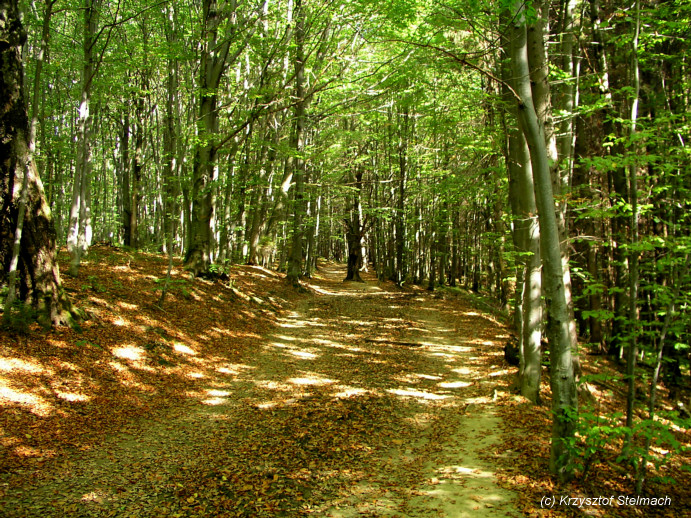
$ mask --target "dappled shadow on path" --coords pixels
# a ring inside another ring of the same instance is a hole
[[[171,419],[145,423],[137,433],[110,438],[99,450],[69,459],[60,473],[31,489],[31,495],[10,494],[5,504],[12,504],[8,516],[108,515],[123,510],[122,516],[351,516],[463,516],[501,509],[511,513],[511,495],[495,485],[491,463],[483,458],[501,450],[491,439],[499,420],[488,406],[501,388],[505,372],[501,357],[503,330],[457,300],[436,299],[423,291],[400,289],[365,276],[366,283],[343,283],[344,269],[329,263],[308,283],[311,293],[295,300],[292,309],[278,316],[275,328],[256,340],[235,360],[217,359],[212,377],[206,369],[206,385],[187,392],[198,404],[197,409]],[[178,353],[193,357],[201,354],[192,348]]]

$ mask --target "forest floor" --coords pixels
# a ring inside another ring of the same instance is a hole
[[[93,248],[77,279],[64,279],[72,298],[90,317],[79,331],[64,329],[46,331],[34,325],[15,333],[0,332],[0,515],[10,517],[193,517],[356,517],[575,516],[582,512],[594,516],[680,515],[678,509],[689,509],[689,479],[679,469],[686,457],[667,467],[678,479],[678,487],[653,486],[651,496],[671,495],[673,505],[658,509],[629,506],[541,506],[543,496],[595,497],[632,494],[624,479],[608,461],[588,481],[560,490],[554,486],[547,470],[550,428],[548,408],[531,406],[509,389],[516,370],[505,363],[502,350],[510,332],[497,318],[472,306],[470,298],[448,291],[431,293],[414,287],[403,289],[365,274],[365,283],[343,283],[344,267],[326,262],[300,293],[287,285],[280,274],[254,266],[231,267],[229,282],[191,280],[177,263],[168,297],[162,308],[157,303],[166,269],[166,259],[150,254],[127,252],[104,246]]]

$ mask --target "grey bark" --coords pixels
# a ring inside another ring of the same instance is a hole
[[[563,482],[570,478],[570,454],[566,443],[575,433],[577,409],[577,395],[572,354],[571,321],[566,299],[559,241],[559,233],[546,140],[535,109],[530,81],[530,66],[528,57],[527,36],[523,4],[518,2],[513,5],[510,57],[517,93],[521,100],[518,107],[518,114],[530,153],[535,185],[535,195],[540,226],[543,275],[547,315],[547,336],[549,341],[550,351],[553,422],[550,467],[553,473]]]

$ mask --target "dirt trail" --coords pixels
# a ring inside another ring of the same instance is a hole
[[[500,443],[500,420],[493,411],[492,400],[501,371],[502,328],[460,301],[438,299],[425,292],[391,291],[367,276],[368,283],[342,283],[343,269],[327,266],[310,282],[314,293],[303,296],[292,312],[280,318],[277,330],[257,343],[255,351],[233,364],[228,363],[198,396],[200,404],[191,412],[143,422],[92,451],[78,452],[43,471],[19,474],[0,504],[1,516],[323,516],[327,517],[380,516],[416,517],[521,516],[513,506],[514,495],[496,485],[492,459],[505,454]],[[16,481],[29,476],[29,482],[19,486]]]

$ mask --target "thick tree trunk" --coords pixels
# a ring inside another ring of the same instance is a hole
[[[544,0],[540,0],[534,4],[538,14],[534,23],[529,24],[527,38],[531,83],[535,108],[540,126],[544,134],[550,167],[553,192],[555,196],[556,213],[560,239],[560,249],[564,278],[563,282],[566,300],[570,315],[570,326],[571,340],[575,347],[577,343],[577,334],[575,324],[569,263],[568,232],[566,215],[567,211],[566,194],[571,185],[570,169],[560,171],[559,162],[562,158],[558,152],[558,142],[552,114],[552,97],[549,79],[549,62],[547,54],[545,38],[549,21],[549,3]],[[569,32],[563,35],[568,43],[573,35],[572,11],[573,7],[568,0],[562,10],[567,20],[570,20]],[[573,109],[573,95],[563,98],[566,105],[557,107],[563,112]],[[568,127],[568,134],[560,133],[560,139],[570,142],[573,137],[572,128]],[[570,84],[567,80],[563,86],[566,91],[571,93]],[[561,55],[563,60],[571,62],[572,56]],[[578,360],[575,356],[573,359],[578,372]],[[567,43],[563,48],[565,53],[570,49]],[[570,154],[570,146],[566,151]]]
[[[0,283],[5,283],[9,269],[21,200],[21,187],[26,177],[26,211],[22,229],[17,269],[19,276],[19,298],[30,305],[39,312],[39,319],[46,324],[61,325],[73,323],[76,314],[62,289],[57,261],[56,235],[50,211],[46,201],[42,185],[34,163],[29,162],[29,124],[23,86],[23,69],[21,59],[21,49],[27,37],[21,25],[17,3],[13,1],[0,0],[0,11],[4,16],[4,22],[0,26],[0,92],[3,101],[0,107],[0,199]]]
[[[218,99],[218,89],[225,70],[242,53],[243,45],[229,57],[230,46],[237,36],[238,28],[238,19],[237,4],[231,3],[223,16],[216,0],[204,0],[202,9],[204,45],[201,57],[199,71],[199,97],[198,142],[195,147],[193,168],[192,201],[189,235],[185,257],[185,267],[196,275],[207,272],[212,262],[213,244],[212,220],[215,207],[215,189],[213,183],[218,178],[217,153],[217,139],[219,128]],[[224,16],[230,20],[224,36],[219,39],[218,30]],[[245,42],[251,37],[254,32],[254,27],[246,29]]]

